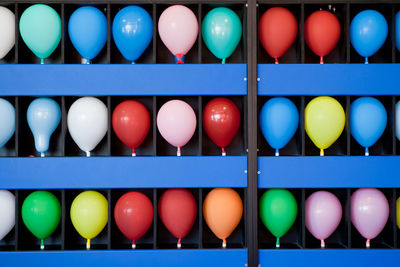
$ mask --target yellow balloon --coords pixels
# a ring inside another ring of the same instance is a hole
[[[108,221],[108,202],[106,198],[100,193],[95,191],[85,191],[80,194],[76,197],[72,203],[70,212],[72,224],[80,235],[88,240],[87,247],[90,248],[90,240],[98,235],[103,229],[106,225]]]
[[[326,96],[322,96],[312,99],[305,108],[305,130],[312,141],[321,151],[321,155],[323,155],[323,150],[331,146],[340,136],[345,126],[345,113],[340,103],[334,98]]]
[[[400,196],[396,201],[396,222],[399,229],[400,229]]]

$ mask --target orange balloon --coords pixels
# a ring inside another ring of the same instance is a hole
[[[242,217],[243,211],[243,205],[242,200],[239,195],[235,190],[228,188],[217,188],[210,191],[206,197],[204,201],[203,208],[204,219],[211,230],[217,237],[223,240],[223,247],[227,246],[226,245],[226,240],[231,234],[240,222]]]

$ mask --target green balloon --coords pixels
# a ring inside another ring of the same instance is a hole
[[[42,240],[42,246],[43,244],[43,239],[47,238],[54,232],[58,225],[60,221],[61,215],[61,208],[59,200],[51,193],[46,191],[35,191],[28,196],[24,201],[22,207],[22,217],[23,221],[26,226],[37,238]]]
[[[61,21],[60,17],[56,11],[48,5],[40,4],[35,4],[25,10],[20,18],[19,29],[23,40],[29,48],[36,56],[40,58],[43,64],[44,59],[50,56],[52,52],[56,49],[61,39]]]
[[[296,220],[298,208],[297,205],[296,200],[292,194],[288,190],[284,189],[270,189],[261,196],[260,202],[260,217],[263,223],[267,228],[277,239],[276,246],[279,247],[279,239],[288,232]]]
[[[202,36],[205,43],[208,48],[217,58],[222,59],[222,63],[225,63],[226,58],[228,58],[233,53],[237,46],[241,38],[242,34],[242,25],[240,20],[237,14],[228,8],[223,7],[219,7],[213,9],[206,15],[202,24]]]

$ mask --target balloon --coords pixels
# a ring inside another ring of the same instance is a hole
[[[75,101],[69,109],[67,121],[69,131],[73,139],[80,149],[86,152],[87,156],[90,156],[90,152],[99,144],[107,132],[108,128],[108,110],[104,103],[99,99],[92,97],[82,97]]]
[[[396,201],[396,223],[399,229],[400,229],[400,196]]]
[[[198,22],[196,17],[194,13],[188,8],[182,5],[173,5],[164,10],[161,15],[159,19],[158,26],[158,31],[161,39],[164,44],[168,49],[175,57],[175,61],[180,64],[184,63],[184,57],[192,47],[197,40],[198,32]]]
[[[342,106],[336,99],[326,96],[321,96],[315,98],[309,102],[305,109],[305,130],[312,141],[320,150],[320,156],[324,155],[324,150],[331,146],[340,136],[345,126],[345,114]]]
[[[52,99],[48,98],[36,98],[29,106],[27,112],[27,118],[28,124],[33,134],[35,141],[35,147],[38,152],[40,152],[43,158],[45,152],[49,149],[49,144],[51,136],[58,126],[60,122],[61,118],[61,111],[60,107],[58,103]]]
[[[15,196],[10,192],[6,190],[0,190],[0,240],[2,240],[13,228],[15,224]]]
[[[260,217],[263,223],[270,232],[277,238],[276,243],[276,248],[280,247],[280,238],[286,234],[295,222],[297,215],[298,208],[297,205],[296,200],[292,194],[288,190],[284,189],[268,189],[262,196],[260,200]]]
[[[165,140],[169,143],[177,148],[177,155],[180,156],[181,154],[181,147],[188,143],[195,131],[197,122],[195,113],[191,106],[185,102],[180,100],[171,100],[166,103],[162,106],[158,112],[157,117],[157,127],[160,133]]]
[[[400,52],[400,11],[398,11],[395,16],[395,43],[396,47]]]
[[[108,202],[106,198],[100,193],[95,191],[86,191],[79,194],[73,201],[71,207],[70,214],[72,223],[74,227],[81,236],[87,239],[87,243],[86,245],[87,249],[90,249],[90,240],[96,237],[103,229],[106,225],[108,221]]]
[[[129,6],[120,10],[114,18],[112,28],[112,32],[115,44],[123,56],[132,63],[140,57],[149,45],[153,37],[153,22],[151,17],[146,10],[139,6]]]
[[[243,214],[243,205],[242,200],[238,193],[234,190],[230,188],[215,188],[208,193],[204,201],[203,206],[203,212],[204,218],[208,226],[211,230],[217,237],[223,241],[222,245],[225,249],[226,245],[226,240],[236,228],[240,222]]]
[[[388,219],[389,215],[389,204],[386,198],[382,192],[376,189],[365,188],[363,189],[359,189],[354,192],[351,197],[351,219],[352,223],[363,237],[367,239],[366,243],[366,247],[369,248],[370,246],[370,239],[372,239],[379,235],[379,234],[383,229]]]
[[[132,248],[136,248],[136,241],[140,239],[149,229],[153,221],[153,207],[152,203],[148,197],[142,193],[138,192],[130,192],[121,196],[117,202],[115,206],[114,213],[115,221],[117,225],[120,230],[128,239],[132,241]]]
[[[225,147],[229,145],[235,136],[239,128],[240,124],[241,116],[239,110],[235,104],[230,100],[226,98],[218,97],[208,102],[203,111],[203,126],[207,134],[215,144],[222,148],[222,155],[226,156]]]
[[[144,105],[137,101],[131,100],[126,100],[118,105],[114,110],[112,117],[112,123],[114,131],[119,139],[126,145],[132,149],[132,156],[136,155],[135,149],[144,141],[147,135],[150,128],[150,116],[148,111]]]
[[[15,44],[15,16],[13,12],[12,12],[8,9],[4,7],[0,6],[0,37],[1,35],[0,44],[0,59],[3,59],[14,46]]]
[[[275,63],[278,63],[278,58],[282,56],[291,46],[295,40],[297,35],[298,29],[298,25],[295,16],[288,9],[281,7],[272,7],[265,12],[261,17],[259,23],[259,37],[262,45],[268,54],[275,59]]]
[[[13,135],[15,131],[15,110],[13,106],[6,100],[2,98],[0,98],[0,149],[6,144]]]
[[[325,239],[327,238],[336,230],[340,223],[342,216],[342,207],[340,202],[337,197],[333,194],[329,192],[325,191],[317,191],[310,195],[307,199],[305,203],[305,223],[306,227],[311,234],[318,239],[321,240],[321,248],[325,248]]]
[[[350,41],[354,48],[361,56],[365,57],[365,63],[368,64],[368,58],[376,53],[384,44],[388,34],[388,25],[385,18],[382,14],[377,11],[373,10],[364,10],[356,15],[353,19],[350,25]]]
[[[208,12],[203,21],[202,26],[202,36],[205,43],[207,47],[217,58],[222,59],[222,64],[226,63],[225,62],[226,58],[230,57],[238,45],[242,35],[242,25],[240,19],[236,13],[230,9],[223,7],[217,7]]]
[[[25,225],[37,238],[41,240],[41,249],[44,250],[44,239],[50,236],[56,229],[59,224],[61,216],[61,206],[59,201],[52,193],[45,191],[35,191],[26,198],[23,203],[21,212],[23,221]]]
[[[304,27],[305,33],[305,40],[310,49],[317,55],[320,56],[320,63],[323,64],[323,57],[329,54],[334,48],[339,40],[341,31],[340,24],[338,20],[335,15],[328,11],[321,10],[314,12],[306,19]]]
[[[395,119],[396,135],[397,138],[400,142],[400,102],[399,100],[396,104],[395,111],[396,115],[395,113]],[[1,140],[1,137],[0,139]],[[0,146],[1,148],[1,145]],[[1,142],[0,143],[1,144]]]
[[[197,214],[197,206],[196,201],[193,195],[186,189],[181,188],[179,189],[169,189],[164,192],[161,197],[158,204],[158,210],[160,218],[163,223],[168,230],[174,237],[178,238],[177,247],[180,248],[181,246],[181,239],[187,236],[191,230],[195,222]]]
[[[368,148],[375,144],[377,140],[381,137],[386,127],[387,121],[387,114],[385,108],[381,102],[375,98],[371,97],[361,97],[356,100],[351,104],[350,109],[350,128],[352,136],[356,139],[359,144],[365,147],[365,155],[369,155],[369,151]]]
[[[107,20],[104,14],[98,9],[94,7],[90,6],[85,6],[79,8],[73,12],[69,20],[68,25],[68,32],[72,43],[79,53],[86,61],[88,63],[99,54],[105,45],[107,41]]]
[[[34,54],[41,59],[41,63],[44,64],[44,59],[50,56],[57,47],[61,39],[61,21],[60,17],[56,11],[48,5],[40,4],[35,4],[26,9],[22,14],[20,20],[19,27],[22,38],[25,43]]]
[[[276,150],[275,155],[278,156],[279,154],[279,149],[281,149],[287,145],[294,135],[298,127],[299,121],[299,113],[294,103],[290,100],[286,98],[282,97],[275,97],[267,101],[263,106],[260,112],[260,127],[263,135],[271,147],[272,147]]]

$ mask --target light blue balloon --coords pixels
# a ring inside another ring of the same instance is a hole
[[[86,59],[88,62],[97,56],[101,51],[105,45],[107,41],[107,20],[104,14],[98,9],[94,7],[89,6],[85,6],[78,9],[72,14],[69,20],[68,27],[68,32],[72,43],[82,57]]]
[[[137,6],[127,6],[118,12],[113,21],[112,32],[115,44],[123,56],[132,63],[140,57],[149,45],[153,37],[153,22],[151,17],[147,11],[141,7]]]
[[[387,22],[385,18],[382,14],[377,11],[373,10],[364,10],[356,15],[353,19],[350,26],[350,40],[354,48],[361,56],[365,57],[365,63],[368,63],[368,58],[376,53],[383,45],[388,35],[388,26]]]
[[[43,155],[48,149],[51,136],[59,124],[61,119],[61,111],[60,107],[57,102],[52,99],[48,98],[36,98],[29,106],[27,112],[27,118],[28,124],[33,134],[35,142],[35,149]]]
[[[0,148],[2,148],[9,140],[13,135],[15,131],[15,110],[11,103],[4,99],[0,98]]]
[[[260,125],[263,135],[271,147],[276,148],[276,155],[279,155],[279,149],[281,149],[287,145],[294,135],[298,127],[299,121],[299,113],[294,103],[290,100],[286,98],[282,97],[276,97],[267,101],[263,106],[260,113]]]
[[[360,145],[366,148],[366,155],[370,154],[369,153],[368,148],[375,144],[382,135],[386,127],[387,121],[387,113],[384,106],[380,101],[375,98],[371,97],[361,97],[356,100],[351,104],[350,109],[350,128],[352,136],[355,138]]]

